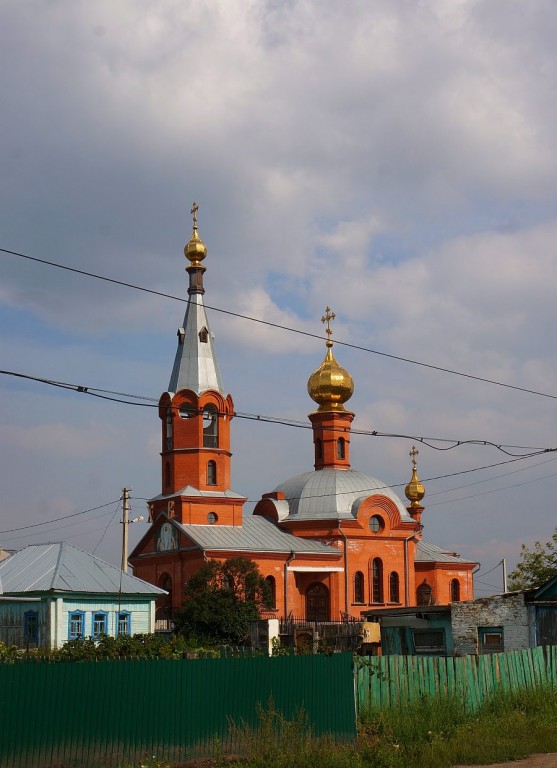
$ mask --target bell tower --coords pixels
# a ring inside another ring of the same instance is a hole
[[[162,512],[184,524],[212,524],[241,525],[244,497],[230,491],[230,422],[234,414],[234,405],[231,396],[225,392],[214,349],[214,344],[203,302],[206,247],[199,237],[197,221],[198,206],[194,202],[191,212],[193,219],[192,237],[183,250],[189,263],[186,269],[189,276],[188,301],[183,324],[177,331],[178,344],[168,390],[161,397],[159,403],[159,415],[161,422],[161,494],[150,501],[149,508],[152,521]]]

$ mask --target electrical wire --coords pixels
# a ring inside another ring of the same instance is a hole
[[[17,528],[0,531],[0,534],[10,533],[30,529],[75,517],[104,508],[120,501],[119,499],[82,511],[63,516],[50,520],[19,527]]]
[[[102,542],[107,532],[113,521],[120,509],[121,498],[118,501],[112,517],[107,524],[99,540],[93,550],[92,554],[94,555]]]
[[[458,502],[472,498],[476,498],[482,496],[518,487],[540,481],[541,480],[557,476],[557,473],[551,473],[551,474],[528,480],[518,483],[508,485],[503,488],[498,488],[471,495],[450,500],[435,502],[432,504],[428,504],[428,508],[440,505],[445,505]]]
[[[44,535],[48,536],[54,532],[86,523],[99,520],[105,516],[114,514],[111,509],[109,511],[96,516],[94,518],[80,521],[76,521],[44,531]],[[27,533],[16,536],[11,536],[3,537],[3,542],[11,542],[23,539],[28,539],[31,534]],[[89,533],[93,531],[84,531],[81,533]],[[73,534],[77,536],[81,534]]]
[[[557,395],[519,386],[437,365],[416,360],[340,340],[335,340],[335,344],[360,351],[436,371],[529,394],[552,399],[557,399]],[[47,260],[31,256],[5,248],[0,248],[0,252],[19,257],[27,260],[124,287],[188,304],[189,299],[185,299],[174,295],[141,286]],[[326,340],[324,336],[288,326],[205,304],[206,309],[280,330],[315,339]]]
[[[429,499],[435,496],[448,493],[465,488],[489,482],[537,467],[557,460],[557,456],[542,462],[538,462],[527,467],[523,467],[491,477],[454,487],[442,490],[427,494],[428,498]]]
[[[352,434],[366,436],[403,439],[418,443],[439,451],[445,451],[467,445],[492,447],[509,456],[524,458],[532,457],[547,452],[557,451],[557,448],[537,447],[505,444],[483,439],[472,439],[462,440],[450,438],[440,438],[406,434],[381,432],[377,430],[351,429]],[[87,386],[68,383],[6,370],[0,370],[0,374],[29,380],[80,393],[86,394],[129,405],[138,405],[144,407],[157,407],[155,398],[127,393],[120,393],[109,390],[100,390]],[[308,430],[312,429],[312,425],[300,421],[240,412],[235,412],[234,417],[264,423],[277,424],[290,427]],[[100,392],[120,394],[128,399],[124,400],[99,394]],[[129,398],[133,398],[152,401],[152,403],[138,403],[130,401]],[[526,454],[512,453],[511,450],[521,450],[530,452]],[[434,443],[449,443],[443,447]]]

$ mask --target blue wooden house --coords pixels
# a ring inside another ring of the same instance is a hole
[[[164,590],[135,577],[93,555],[64,542],[39,545],[30,545],[0,563],[0,642],[24,648],[55,648],[74,638],[91,636],[145,633],[153,632],[155,625],[155,601],[166,594]]]

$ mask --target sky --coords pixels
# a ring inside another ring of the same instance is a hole
[[[131,405],[61,388],[4,373],[0,377],[0,545],[12,549],[61,538],[118,564],[121,550],[121,489],[132,487],[132,516],[146,515],[145,500],[160,493],[160,426],[155,403],[168,385],[188,289],[183,248],[191,234],[190,205],[197,200],[200,236],[208,247],[205,300],[223,379],[238,412],[306,423],[313,406],[305,385],[325,354],[321,317],[327,305],[334,309],[335,356],[355,379],[353,428],[395,436],[352,435],[351,466],[382,480],[402,496],[411,474],[410,449],[417,444],[419,474],[425,485],[424,538],[481,564],[475,594],[501,591],[503,558],[511,571],[524,544],[548,540],[556,527],[557,453],[538,451],[556,447],[557,369],[555,354],[557,251],[557,16],[553,0],[345,0],[157,0],[4,0],[0,5],[0,248],[166,294],[167,298],[0,252],[0,353],[3,371],[155,399]],[[237,417],[232,424],[232,488],[254,502],[292,475],[312,469],[313,449],[310,430]],[[435,366],[537,392],[492,384],[426,367]],[[306,336],[225,313],[244,315],[314,335]],[[130,545],[146,532],[146,522],[130,526]]]

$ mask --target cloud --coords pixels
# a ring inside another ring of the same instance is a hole
[[[3,247],[185,298],[187,286],[182,250],[191,232],[190,205],[200,202],[200,233],[207,246],[206,303],[319,335],[325,305],[336,311],[334,339],[552,393],[557,372],[547,338],[556,321],[552,291],[556,273],[556,107],[553,95],[557,61],[554,5],[546,0],[531,6],[514,0],[409,4],[403,0],[296,2],[159,2],[148,7],[133,1],[82,3],[5,3],[0,10],[4,41],[0,54],[0,87],[3,92],[0,213]],[[184,307],[175,302],[3,255],[0,294],[5,368],[156,397],[167,384]],[[20,389],[10,382],[0,418],[21,463],[9,458],[4,468],[5,505],[38,509],[47,498],[91,504],[130,481],[146,496],[159,489],[158,416],[115,404],[41,397],[30,383]],[[336,344],[335,355],[355,378],[357,424],[410,435],[485,436],[517,444],[550,445],[554,439],[552,401],[479,384]],[[241,410],[304,419],[311,405],[304,384],[323,357],[323,342],[210,313],[224,378]],[[235,451],[235,488],[257,498],[300,465],[311,467],[311,442],[306,431],[274,427],[264,432],[246,423]],[[355,439],[354,463],[389,481],[408,480],[407,440]],[[495,499],[489,507],[478,501],[465,511],[471,527],[461,536],[442,514],[430,513],[440,537],[473,543],[494,517]],[[420,461],[430,477],[493,461],[474,451],[441,454],[423,446]],[[539,489],[528,502],[542,539],[552,524],[544,490]],[[24,457],[42,453],[50,455],[36,482],[27,482]],[[522,536],[520,503],[504,501],[506,523]]]

